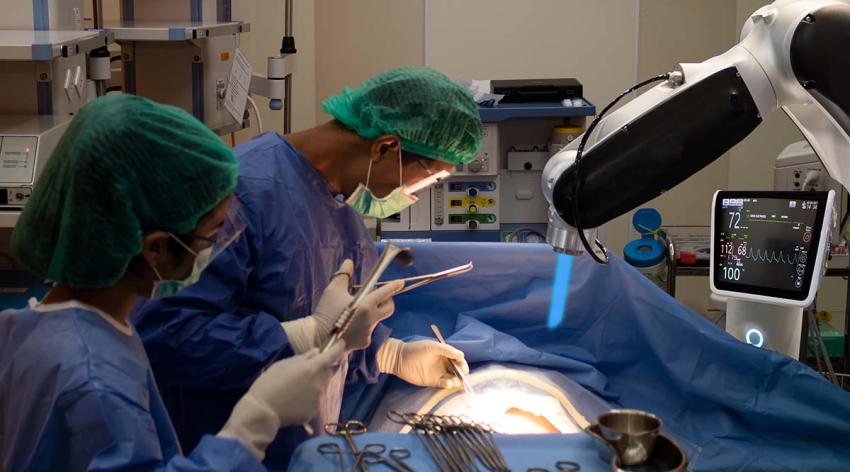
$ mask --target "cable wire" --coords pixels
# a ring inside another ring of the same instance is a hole
[[[846,228],[847,223],[850,216],[850,192],[847,195],[847,207],[841,220],[839,227],[838,237],[839,241],[833,241],[833,244],[839,244],[841,239],[843,239]]]
[[[573,180],[574,178],[572,206],[573,208],[573,225],[576,229],[585,251],[589,253],[595,261],[601,264],[607,264],[608,260],[608,254],[607,250],[599,240],[593,241],[603,254],[604,260],[597,255],[595,251],[591,248],[579,219],[579,197],[584,184],[584,177],[581,171],[581,164],[584,148],[590,136],[597,126],[604,115],[624,97],[649,84],[660,81],[667,80],[670,78],[670,73],[660,75],[655,76],[639,83],[626,90],[608,104],[593,120],[583,135],[578,147],[575,159],[573,164],[574,168]]]
[[[821,360],[818,343],[813,343],[810,347],[808,341],[808,336],[805,341],[807,346],[807,351],[809,348],[813,351],[813,355],[815,358],[816,363],[818,372],[824,373],[823,375],[827,377],[829,376],[824,372]],[[812,323],[812,317],[811,317],[808,309],[807,308],[805,315],[808,326],[808,329],[811,333],[814,337],[814,327]]]
[[[256,118],[259,131],[258,135],[259,134],[263,134],[264,130],[262,119],[260,115],[258,107],[256,103],[252,97],[249,94],[247,97],[248,102],[251,106],[254,112]]]
[[[812,310],[808,310],[809,322],[814,332],[815,339],[822,355],[829,375],[828,378],[834,385],[839,386],[838,380],[837,380],[828,351],[822,338],[819,325]],[[817,363],[820,367],[820,362]]]

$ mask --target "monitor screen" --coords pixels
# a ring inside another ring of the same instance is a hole
[[[712,259],[714,266],[714,286],[721,290],[797,300],[806,300],[815,268],[828,192],[718,192],[715,203],[714,226],[714,251]]]

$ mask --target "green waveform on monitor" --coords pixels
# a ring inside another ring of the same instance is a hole
[[[793,265],[797,262],[797,254],[795,253],[787,255],[781,250],[777,252],[772,250],[763,250],[750,248],[745,258],[759,262],[776,263],[781,263]]]

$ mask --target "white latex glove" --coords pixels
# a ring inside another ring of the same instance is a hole
[[[276,362],[266,370],[254,381],[249,390],[236,404],[230,417],[217,436],[239,440],[262,461],[265,453],[265,449],[276,436],[279,429],[284,426],[302,424],[315,416],[318,410],[321,393],[326,386],[345,348],[344,343],[338,343],[320,355],[317,350]]]
[[[430,340],[422,340],[406,343],[394,338],[388,338],[378,351],[377,356],[378,367],[381,372],[394,375],[412,384],[425,387],[451,388],[460,386],[460,381],[450,365],[450,360],[458,361],[463,372],[469,374],[469,367],[465,360],[463,352],[449,345]]]
[[[331,331],[339,316],[352,299],[349,289],[353,275],[354,265],[350,259],[345,259],[332,277],[328,285],[325,289],[312,315],[295,320],[283,322],[281,324],[294,351],[298,354],[304,353],[314,348],[323,346],[329,337]]]
[[[374,330],[379,323],[393,314],[395,309],[392,297],[405,286],[403,281],[397,280],[386,284],[370,292],[363,300],[354,315],[349,325],[342,335],[349,350],[357,350],[369,347]]]
[[[342,264],[323,293],[312,315],[298,320],[283,322],[282,325],[296,353],[300,353],[316,347],[323,346],[329,339],[334,325],[342,312],[354,298],[349,292],[350,281],[353,275],[354,266],[352,261],[347,259]],[[362,301],[343,337],[349,351],[363,349],[370,345],[373,332],[378,323],[392,315],[394,311],[393,295],[403,288],[404,282],[394,281],[372,291]]]

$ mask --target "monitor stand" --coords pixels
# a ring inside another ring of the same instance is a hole
[[[799,307],[783,305],[776,305],[744,300],[729,297],[727,302],[726,331],[738,339],[754,346],[773,350],[794,359],[798,359],[800,352],[800,343],[802,334],[803,308]]]

